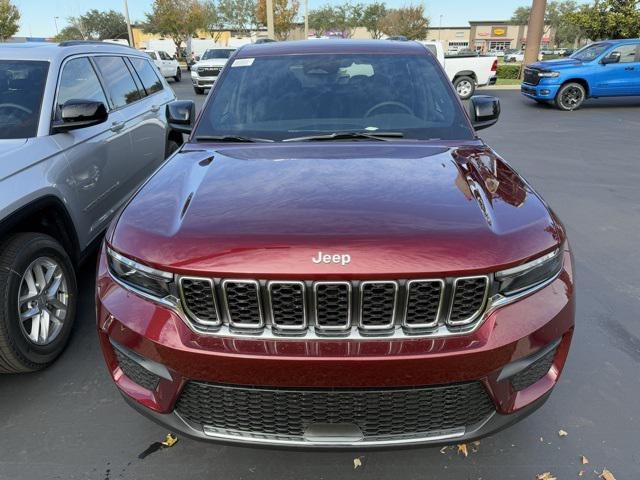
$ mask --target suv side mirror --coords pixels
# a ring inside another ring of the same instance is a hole
[[[60,111],[60,120],[52,124],[52,132],[58,133],[96,125],[105,122],[108,117],[107,107],[102,102],[85,100],[75,100],[71,99],[63,104]]]
[[[601,60],[601,64],[605,65],[610,64],[619,63],[621,59],[621,53],[617,51],[612,52],[612,53],[605,57]]]
[[[167,104],[166,114],[170,128],[181,133],[190,134],[195,121],[195,103],[189,99],[184,101],[175,101]]]
[[[499,99],[495,97],[486,95],[475,95],[470,98],[469,103],[469,115],[473,126],[475,130],[479,130],[487,128],[495,124],[499,118],[501,109]]]

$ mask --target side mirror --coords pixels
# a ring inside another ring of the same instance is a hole
[[[192,130],[195,120],[195,103],[189,99],[184,101],[175,101],[167,104],[166,114],[170,128],[181,133],[190,134]]]
[[[91,126],[105,122],[108,117],[107,107],[102,102],[85,100],[72,100],[65,102],[60,111],[60,120],[52,124],[52,132],[58,133]]]
[[[601,64],[605,65],[610,64],[619,63],[621,59],[621,53],[616,51],[612,52],[612,53],[605,57],[601,60]]]
[[[469,116],[475,130],[481,130],[489,127],[495,124],[499,118],[501,109],[499,99],[495,97],[486,95],[475,95],[470,98],[469,103]]]

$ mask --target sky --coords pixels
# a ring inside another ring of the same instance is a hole
[[[66,19],[71,16],[78,16],[91,9],[123,11],[124,0],[13,0],[14,4],[21,10],[21,27],[16,36],[50,37],[56,35],[56,21],[58,29],[62,29],[67,23]],[[510,18],[513,11],[519,6],[530,5],[532,0],[423,0],[427,13],[431,19],[431,25],[435,27],[440,25],[440,15],[442,15],[442,26],[462,26],[467,25],[469,20],[505,20]],[[144,13],[150,11],[152,0],[128,0],[131,22],[144,20]],[[343,3],[344,0],[309,0],[309,8],[314,9],[327,3],[332,4]],[[386,0],[387,6],[393,7],[401,6],[410,3],[410,0]],[[367,0],[353,0],[367,4]],[[420,0],[414,0],[415,4]],[[302,7],[304,2],[300,1]]]

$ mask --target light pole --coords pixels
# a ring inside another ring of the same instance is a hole
[[[58,36],[59,32],[58,28],[57,19],[59,18],[58,16],[54,16],[54,21],[56,33],[56,36]]]
[[[532,0],[532,5],[529,20],[526,38],[526,46],[523,64],[523,66],[536,62],[538,59],[540,44],[543,36],[544,26],[544,20],[546,8],[546,0]]]
[[[308,22],[308,0],[305,0],[304,5],[304,30],[305,40],[307,40],[309,35],[308,34],[308,27],[309,29]]]
[[[127,26],[129,45],[134,48],[136,48],[135,47],[132,30],[130,20],[127,0],[124,0],[124,8],[125,18]]]
[[[266,11],[268,36],[271,39],[275,39],[274,23],[273,0],[266,0]]]

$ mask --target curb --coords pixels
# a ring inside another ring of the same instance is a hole
[[[520,90],[520,86],[519,84],[517,85],[494,85],[478,87],[479,89],[488,90]]]

